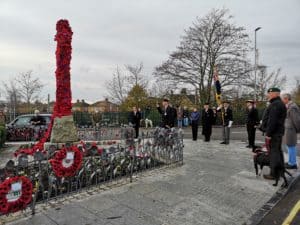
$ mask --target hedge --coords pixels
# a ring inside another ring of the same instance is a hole
[[[0,126],[0,148],[3,147],[4,144],[6,139],[6,131],[5,126]]]

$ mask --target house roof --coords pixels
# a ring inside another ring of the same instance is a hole
[[[83,100],[81,101],[77,100],[77,102],[72,104],[72,107],[87,107],[90,105]]]
[[[111,105],[116,106],[118,105],[106,100],[101,100],[103,101],[98,101],[90,105],[91,106],[104,106],[108,104]]]

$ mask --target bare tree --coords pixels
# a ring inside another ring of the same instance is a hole
[[[283,89],[286,83],[286,76],[281,74],[281,68],[280,68],[275,71],[268,73],[267,68],[267,66],[263,65],[259,65],[258,67],[256,85],[256,93],[255,92],[254,94],[255,88],[255,81],[253,77],[249,77],[244,83],[248,88],[248,93],[252,96],[256,94],[257,98],[259,101],[263,101],[266,99],[266,95],[267,91],[270,87],[277,87]]]
[[[127,76],[128,81],[129,85],[135,86],[139,85],[145,89],[148,83],[148,82],[146,78],[142,73],[143,68],[143,64],[141,61],[139,64],[135,65],[128,65],[130,64],[125,65],[126,70],[129,72]]]
[[[29,72],[22,73],[18,76],[15,79],[18,85],[18,89],[21,97],[27,104],[29,110],[30,106],[30,103],[35,100],[39,99],[39,95],[43,87],[43,85],[40,80],[39,78],[34,78],[33,75],[32,71],[27,71]]]
[[[16,115],[18,104],[20,101],[20,95],[19,90],[14,81],[15,80],[11,80],[7,83],[3,82],[2,84],[3,84],[5,96],[7,100],[7,105],[10,116],[10,120],[14,119],[16,116]]]
[[[149,96],[153,97],[162,98],[162,97],[170,95],[170,91],[173,90],[174,90],[174,84],[170,82],[163,80],[165,81],[159,80],[154,81],[156,82],[151,82],[150,87],[148,89]]]
[[[295,78],[295,85],[296,83],[294,90],[292,92],[293,98],[295,102],[299,105],[300,105],[300,80],[299,78]]]
[[[142,62],[139,64],[134,66],[129,64],[125,65],[123,70],[121,69],[117,66],[116,70],[114,71],[112,79],[108,81],[106,81],[106,88],[108,93],[108,97],[113,101],[118,104],[122,104],[125,100],[127,96],[129,91],[133,88],[137,86],[139,86],[145,89],[147,88],[148,82],[147,78],[142,73],[143,68],[143,64]]]
[[[154,74],[158,79],[174,81],[179,85],[183,84],[193,86],[193,89],[198,90],[200,95],[200,101],[202,102],[211,100],[212,93],[213,73],[214,68],[217,64],[222,87],[224,87],[236,84],[240,76],[244,77],[249,75],[249,71],[245,70],[245,63],[249,64],[245,54],[249,51],[249,39],[244,27],[238,27],[232,21],[232,16],[228,15],[228,10],[224,9],[220,10],[213,10],[206,16],[202,18],[197,18],[195,23],[189,28],[185,32],[179,45],[176,50],[169,55],[169,59],[156,68]]]
[[[125,75],[122,72],[119,68],[118,66],[115,71],[111,80],[107,81],[106,82],[106,87],[110,100],[111,98],[113,102],[117,104],[121,104],[125,101],[128,91],[128,87]]]

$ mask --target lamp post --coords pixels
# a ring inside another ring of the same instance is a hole
[[[255,52],[254,65],[254,72],[255,78],[254,93],[255,91],[254,96],[254,100],[256,103],[257,97],[256,99],[257,93],[256,94],[257,90],[257,42],[256,44],[257,40],[256,42],[257,38],[257,31],[261,29],[261,27],[257,27],[255,30],[255,44],[254,48]]]

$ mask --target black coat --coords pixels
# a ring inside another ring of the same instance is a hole
[[[129,122],[130,122],[132,123],[134,127],[140,127],[141,114],[138,110],[135,114],[132,110],[132,112],[130,112],[129,118]]]
[[[258,125],[259,123],[258,110],[256,108],[252,107],[251,109],[247,109],[246,111],[247,117],[246,121],[247,125],[254,126]]]
[[[162,116],[161,127],[174,127],[174,123],[176,119],[177,116],[176,109],[173,108],[169,106],[166,109],[166,110],[159,107],[157,107],[157,109]]]
[[[272,137],[273,136],[283,136],[284,134],[284,122],[286,117],[287,111],[285,104],[281,101],[280,97],[277,97],[270,100],[271,105],[269,105],[264,118],[267,122],[266,127],[266,136]]]
[[[233,114],[231,109],[229,108],[226,109],[224,108],[220,109],[217,111],[222,113],[222,124],[223,126],[227,126],[229,125],[229,121],[233,121]]]
[[[203,108],[201,115],[203,116],[201,117],[202,123],[202,133],[203,135],[208,134],[210,135],[212,131],[212,126],[214,123],[214,114],[212,109],[208,109],[207,111],[204,109]]]

